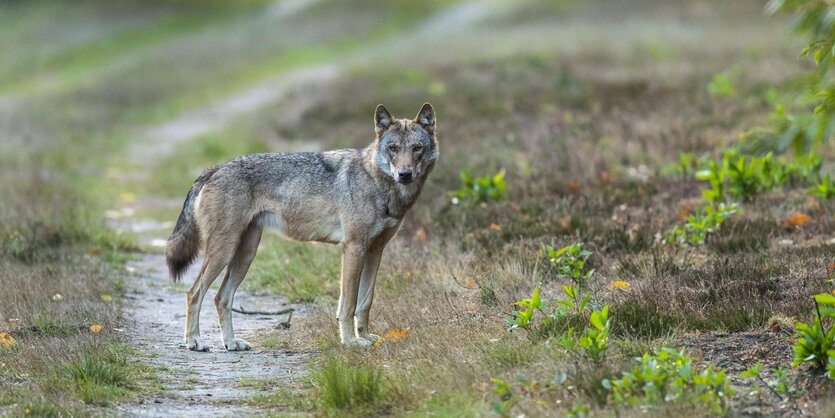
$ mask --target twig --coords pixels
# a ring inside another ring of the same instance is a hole
[[[249,315],[282,315],[294,312],[294,308],[287,308],[282,310],[276,311],[249,311],[244,309],[241,305],[240,308],[232,308],[233,312]]]

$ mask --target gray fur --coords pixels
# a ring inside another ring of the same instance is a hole
[[[189,192],[176,226],[169,240],[167,257],[172,276],[177,279],[202,247],[206,256],[199,276],[189,292],[186,338],[189,348],[203,350],[196,316],[205,291],[220,271],[228,265],[225,283],[232,294],[218,295],[217,303],[222,326],[231,306],[232,295],[248,269],[264,227],[274,228],[287,237],[301,241],[316,241],[343,245],[342,295],[340,299],[339,317],[343,342],[363,344],[360,340],[371,338],[367,331],[367,315],[373,295],[373,285],[382,249],[397,231],[404,216],[415,202],[439,155],[435,131],[434,111],[427,102],[414,120],[396,119],[380,104],[375,112],[375,141],[364,149],[345,149],[315,153],[266,153],[241,156],[208,169],[197,179]],[[249,344],[232,338],[231,322],[224,332],[224,341],[229,349],[247,349]],[[347,336],[347,323],[353,329],[353,314],[361,323],[352,333],[358,337]],[[408,179],[397,173],[410,172]]]

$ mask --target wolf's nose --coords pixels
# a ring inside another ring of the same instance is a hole
[[[407,182],[412,180],[413,173],[411,169],[405,168],[400,168],[398,171],[399,180],[401,181],[405,181]]]

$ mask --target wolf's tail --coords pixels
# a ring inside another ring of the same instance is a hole
[[[178,281],[186,270],[198,255],[201,243],[200,231],[194,217],[195,202],[205,184],[218,168],[214,167],[205,171],[199,176],[190,189],[184,202],[183,207],[167,245],[166,256],[167,264],[173,281]]]

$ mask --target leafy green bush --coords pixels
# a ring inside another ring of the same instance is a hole
[[[503,170],[492,176],[487,176],[474,178],[471,170],[463,170],[458,174],[462,184],[460,189],[448,193],[451,197],[462,200],[472,199],[478,202],[495,201],[501,201],[504,197],[504,192],[506,188],[506,183],[504,179],[505,171]]]
[[[813,296],[816,303],[817,315],[812,324],[796,323],[797,338],[793,348],[795,356],[792,367],[808,362],[812,363],[815,368],[821,369],[828,368],[828,374],[831,379],[835,379],[832,366],[835,361],[835,327],[832,326],[832,322],[835,318],[835,295],[824,293]]]
[[[620,404],[637,405],[643,408],[652,408],[668,403],[689,403],[707,406],[715,413],[722,413],[727,408],[726,401],[732,394],[729,382],[725,377],[725,370],[716,370],[711,366],[698,373],[694,368],[691,358],[685,355],[684,351],[679,351],[669,348],[663,348],[655,355],[645,354],[637,361],[641,362],[630,371],[622,373],[621,378],[612,380],[604,379],[601,384],[611,391],[615,401]]]
[[[822,177],[820,182],[812,187],[809,191],[810,194],[825,199],[832,199],[835,195],[835,179],[830,179],[829,175]]]
[[[820,156],[812,152],[789,161],[784,158],[775,158],[771,152],[762,157],[742,155],[737,150],[726,150],[719,161],[708,161],[695,172],[696,179],[709,182],[709,186],[703,193],[704,198],[709,202],[726,202],[730,196],[736,201],[745,202],[764,192],[780,188],[788,184],[799,185],[808,185],[817,183],[820,176],[820,171],[822,164]],[[682,160],[679,164],[693,164],[692,158],[681,155]]]
[[[807,46],[802,50],[801,55],[812,57],[817,66],[817,71],[809,77],[804,78],[802,85],[807,90],[803,103],[813,102],[815,109],[811,112],[805,111],[795,115],[786,112],[783,106],[779,106],[772,117],[774,127],[766,132],[772,132],[778,150],[784,150],[792,147],[798,154],[808,151],[814,143],[824,142],[832,136],[833,121],[835,121],[835,78],[833,74],[835,59],[835,21],[832,17],[835,13],[835,6],[829,0],[771,0],[767,7],[768,12],[773,13],[781,11],[794,13],[793,26],[794,31],[807,37],[808,41]]]
[[[736,91],[733,80],[733,75],[726,73],[716,73],[712,80],[708,85],[708,93],[713,97],[731,97],[736,95]]]
[[[720,203],[717,206],[711,205],[696,209],[695,213],[689,216],[684,224],[674,226],[672,230],[668,233],[665,239],[666,243],[673,243],[684,246],[700,245],[704,245],[707,238],[710,234],[719,230],[722,224],[734,214],[743,211],[734,203],[728,204]]]

